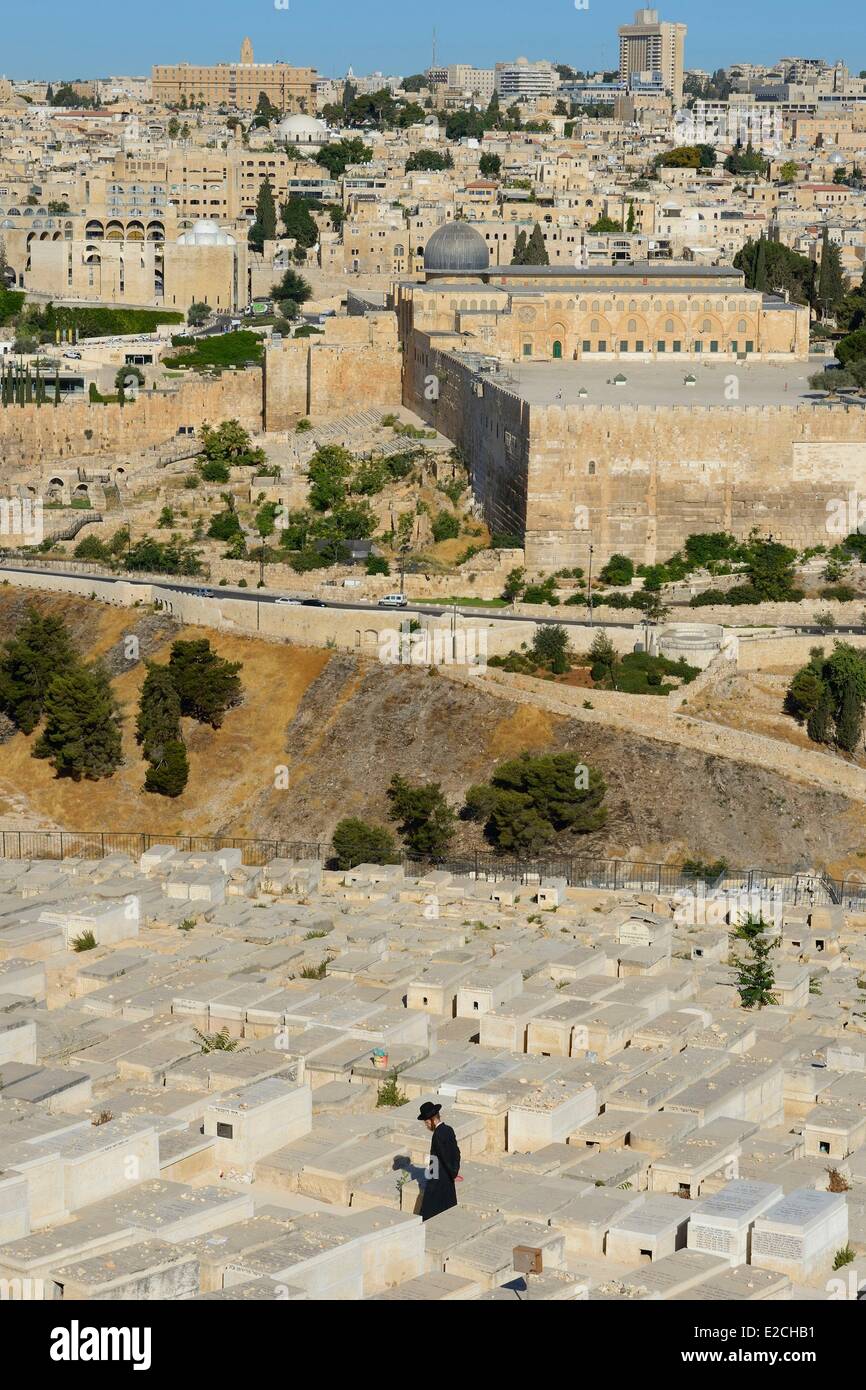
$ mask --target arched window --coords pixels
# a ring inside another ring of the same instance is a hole
[[[712,325],[710,320],[705,319],[702,325],[701,332],[708,333],[712,331]]]
[[[748,325],[746,320],[740,319],[738,323],[738,332],[743,333],[748,332]]]
[[[674,332],[674,322],[672,319],[668,319],[665,324],[665,332],[670,334]]]
[[[637,323],[635,319],[630,319],[628,322],[628,333],[637,332]]]
[[[590,329],[591,333],[595,334],[600,331],[600,321],[597,319],[593,319],[591,322]]]

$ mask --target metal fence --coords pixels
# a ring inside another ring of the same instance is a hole
[[[725,868],[714,876],[667,864],[577,857],[513,858],[480,851],[464,856],[433,860],[402,856],[404,871],[415,876],[437,869],[491,883],[513,881],[527,886],[551,879],[563,879],[569,886],[616,891],[631,891],[667,897],[680,893],[750,897],[773,896],[781,903],[802,907],[837,906],[866,911],[866,873],[855,872],[837,880],[819,871],[788,873],[759,869],[741,871]],[[155,845],[166,845],[180,852],[205,854],[227,849],[240,849],[244,865],[261,866],[275,859],[333,861],[333,845],[323,842],[198,835],[169,835],[147,832],[0,830],[0,858],[11,860],[101,859],[117,853],[136,859]]]

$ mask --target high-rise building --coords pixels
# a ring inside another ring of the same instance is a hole
[[[197,66],[186,63],[156,66],[152,70],[152,95],[155,102],[170,105],[204,106],[208,108],[225,107],[254,111],[263,92],[271,104],[285,114],[301,112],[312,115],[316,109],[317,74],[315,69],[293,67],[283,63],[255,63],[252,42],[246,37],[241,46],[240,63]]]
[[[676,105],[682,105],[686,24],[659,22],[658,10],[644,8],[636,11],[633,25],[622,26],[619,30],[620,58],[620,77],[627,82],[634,80],[647,85],[657,82],[673,96]]]
[[[495,92],[495,69],[479,69],[467,64],[457,64],[448,66],[448,87],[470,93],[488,105]]]
[[[559,84],[559,76],[555,67],[547,61],[531,62],[522,57],[511,63],[497,63],[495,69],[495,80],[496,92],[504,105],[511,102],[551,96],[556,90]]]

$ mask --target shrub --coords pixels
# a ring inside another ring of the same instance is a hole
[[[185,746],[182,741],[177,740],[167,743],[159,760],[152,763],[147,772],[144,785],[147,792],[161,795],[171,798],[176,798],[185,790],[189,776],[189,764]]]
[[[362,863],[388,864],[398,862],[395,843],[392,834],[384,827],[370,825],[357,818],[347,818],[339,822],[333,834],[333,846],[337,868],[343,870],[351,869]]]

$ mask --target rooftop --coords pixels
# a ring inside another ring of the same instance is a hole
[[[826,362],[825,358],[783,364],[723,362],[712,363],[684,359],[669,363],[623,359],[605,361],[505,363],[491,379],[535,406],[681,406],[726,407],[794,406],[822,402],[823,396],[809,388],[809,380]],[[730,399],[731,378],[736,378],[738,399]],[[616,376],[626,377],[623,385],[614,385]],[[685,385],[686,377],[696,377],[695,385]],[[588,394],[580,397],[581,388]]]

